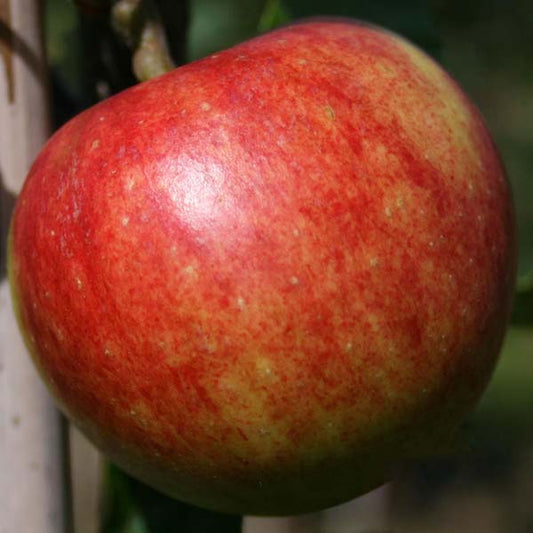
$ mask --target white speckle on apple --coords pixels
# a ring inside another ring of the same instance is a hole
[[[398,197],[396,200],[396,206],[399,208],[403,208],[405,204],[404,199],[402,197]]]
[[[298,60],[298,64],[302,65],[306,65],[307,64],[307,60],[303,58],[302,58]]]
[[[300,232],[298,228],[294,228],[292,233],[293,233],[294,236],[297,237],[300,235]]]
[[[264,358],[261,358],[257,360],[256,365],[257,370],[262,374],[268,376],[272,375],[272,371],[269,360]]]
[[[100,145],[100,140],[98,139],[94,139],[91,145],[91,149],[97,149]]]
[[[54,332],[58,341],[62,341],[64,338],[63,332],[59,327],[55,326],[54,327]]]
[[[50,234],[53,238],[56,234],[57,233],[53,230],[50,230]]]
[[[293,285],[297,285],[299,283],[299,279],[295,276],[292,276],[290,279],[290,283]]]
[[[124,216],[123,218],[122,216],[121,223],[123,226],[127,226],[129,224],[129,220],[130,220],[128,216]]]
[[[351,352],[353,348],[353,346],[352,342],[347,342],[345,346],[345,350],[348,352]]]
[[[430,241],[429,244],[430,247],[434,247],[434,243],[435,245],[434,241]]]
[[[210,104],[206,102],[202,102],[200,106],[203,111],[209,111],[211,109],[211,105]]]
[[[192,265],[187,265],[183,270],[186,274],[190,275],[194,275],[196,272],[196,270],[194,266]]]
[[[207,338],[206,337],[205,344],[205,348],[207,351],[207,352],[211,354],[216,353],[217,349],[217,346],[215,342],[211,341]]]
[[[237,306],[238,306],[240,310],[244,310],[245,306],[245,301],[243,297],[239,296],[237,299]]]
[[[83,285],[82,281],[79,277],[75,277],[75,282],[78,290],[82,290],[83,289]]]
[[[328,117],[332,120],[334,120],[336,115],[334,110],[328,103],[325,107],[325,111]]]
[[[372,257],[371,259],[370,257],[369,263],[371,267],[377,267],[379,264],[379,259],[376,257]]]

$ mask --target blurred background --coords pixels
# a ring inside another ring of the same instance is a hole
[[[380,24],[406,36],[433,56],[452,74],[481,109],[499,147],[514,190],[519,231],[519,282],[511,326],[496,374],[477,411],[464,423],[455,449],[406,467],[381,495],[380,512],[386,515],[383,528],[373,532],[533,533],[533,153],[533,11],[528,0],[190,0],[186,2],[159,2],[174,15],[164,19],[174,44],[177,63],[189,62],[292,20],[317,15],[348,16]],[[127,51],[110,29],[97,0],[76,3],[68,0],[45,0],[45,37],[52,82],[54,128],[90,104],[134,83]],[[242,518],[210,513],[167,499],[108,464],[91,466],[103,469],[102,486],[98,502],[102,533],[241,532]],[[319,514],[284,531],[351,533],[358,531],[357,516],[351,517],[349,505],[336,525]],[[73,482],[83,491],[84,479]]]

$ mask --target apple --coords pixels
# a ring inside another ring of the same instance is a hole
[[[388,480],[398,466],[445,443],[479,399],[493,371],[505,331],[515,273],[516,251],[513,206],[506,173],[480,114],[442,67],[406,40],[383,29],[347,20],[311,20],[276,30],[132,88],[89,109],[70,121],[53,136],[35,161],[16,206],[10,234],[9,272],[17,315],[33,360],[61,409],[112,460],[134,476],[180,500],[228,513],[283,515],[322,509],[361,495]]]

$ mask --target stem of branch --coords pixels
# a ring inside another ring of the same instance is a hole
[[[174,66],[167,44],[165,32],[156,6],[152,0],[118,0],[113,6],[111,14],[113,26],[133,51],[132,65],[134,73],[139,81],[144,81],[170,71]]]

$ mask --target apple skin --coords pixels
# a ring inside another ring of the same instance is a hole
[[[14,213],[10,236],[9,271],[16,311],[32,357],[61,409],[114,461],[135,476],[174,497],[201,506],[231,513],[277,515],[302,513],[335,505],[371,490],[388,479],[399,464],[441,446],[478,401],[492,373],[506,327],[515,275],[516,250],[513,207],[505,171],[481,116],[453,81],[435,62],[407,41],[384,30],[352,21],[309,21],[274,31],[130,89],[80,114],[52,136],[32,167]]]

